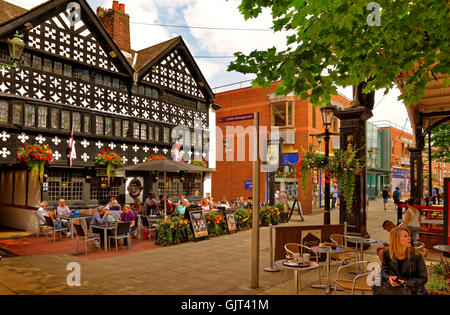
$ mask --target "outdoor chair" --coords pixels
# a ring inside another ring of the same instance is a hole
[[[363,295],[366,292],[372,292],[372,287],[368,283],[369,277],[374,277],[371,279],[373,282],[378,275],[379,270],[378,272],[374,272],[375,269],[380,269],[380,265],[378,263],[374,263],[375,265],[368,264],[368,261],[357,261],[344,266],[339,267],[337,273],[335,281],[334,279],[335,287],[335,295],[337,290],[337,287],[339,287],[345,291],[350,291],[353,296],[354,291],[361,291]],[[356,275],[353,279],[347,279],[340,276],[341,270],[349,267],[354,265],[360,265],[364,267],[364,272]],[[370,265],[373,267],[369,269]]]
[[[127,239],[128,248],[130,249],[131,247],[131,239],[130,228],[131,222],[117,222],[116,225],[113,236],[108,236],[108,244],[110,239],[115,239],[116,251],[118,251],[118,240],[121,239]]]
[[[46,225],[40,225],[40,221],[36,210],[35,213],[37,220],[37,227],[38,225],[37,234],[37,238],[39,238],[41,233],[44,235],[48,234],[49,233],[48,226]]]
[[[88,251],[87,249],[88,243],[91,241],[95,241],[96,239],[99,243],[100,242],[100,238],[99,236],[89,235],[88,229],[84,227],[82,223],[80,224],[74,224],[74,227],[77,234],[76,251],[79,252],[78,249],[79,249],[78,244],[79,240],[81,240],[85,242],[85,254],[86,256]],[[99,246],[99,250],[101,250],[100,248]]]
[[[354,260],[355,262],[358,261],[358,252],[356,249],[348,247],[347,244],[347,238],[342,234],[330,234],[330,239],[334,244],[343,249],[347,252],[343,253],[333,253],[330,255],[331,259],[332,259],[338,262],[340,267],[344,262],[346,262],[349,260]]]
[[[149,240],[150,242],[151,238],[151,231],[156,231],[156,224],[152,224],[146,216],[139,216],[141,221],[141,228],[140,226],[141,232],[141,240],[142,238],[142,231],[146,230],[147,232],[148,230]]]
[[[58,228],[56,228],[54,222],[52,218],[48,216],[44,216],[47,226],[49,230],[53,235],[53,240],[55,244],[56,234],[56,233],[60,233],[62,239],[62,232],[65,231],[67,232],[67,228],[62,228],[64,227]]]
[[[304,245],[295,243],[285,243],[284,247],[286,251],[286,258],[288,259],[299,258],[303,256],[303,254],[309,254],[310,256],[310,260],[315,260],[318,265],[319,261],[320,253]],[[321,275],[320,268],[316,268],[320,271],[318,271],[319,275],[319,283],[321,283]]]

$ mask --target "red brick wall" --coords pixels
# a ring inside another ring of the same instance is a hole
[[[226,132],[226,126],[241,126],[245,127],[253,125],[253,120],[247,120],[228,123],[219,123],[218,119],[222,117],[234,116],[259,112],[260,114],[260,125],[265,126],[269,129],[272,124],[271,119],[271,107],[269,98],[269,94],[273,94],[277,84],[273,86],[265,90],[261,88],[245,88],[216,94],[216,104],[223,107],[216,112],[217,122],[217,127],[222,129],[225,136]],[[212,193],[216,200],[224,196],[228,199],[235,199],[239,196],[247,197],[252,195],[252,190],[245,190],[244,184],[246,180],[252,180],[252,164],[248,159],[248,152],[246,152],[246,161],[239,162],[225,161],[222,162],[218,160],[216,166],[217,172],[212,175]],[[308,135],[310,134],[323,132],[320,110],[316,107],[316,128],[313,128],[312,120],[313,114],[313,108],[308,100],[300,100],[300,98],[292,98],[294,102],[295,145],[290,148],[286,145],[283,151],[298,151],[300,158],[303,154],[302,147],[308,150],[310,144],[317,145],[317,141]],[[312,183],[306,186],[305,197],[302,196],[301,182],[299,182],[299,198],[302,204],[304,214],[308,214],[312,212]],[[265,202],[266,196],[266,173],[261,173],[260,188],[261,186],[260,200]],[[348,107],[350,102],[340,95],[335,95],[332,99]],[[217,139],[217,152],[224,151],[224,159],[226,157],[223,141],[219,136]],[[236,139],[233,152],[236,160]],[[322,143],[320,150],[315,150],[324,152],[324,143]],[[248,144],[248,135],[246,139]]]
[[[130,38],[129,15],[116,9],[111,9],[107,11],[97,11],[99,19],[116,44],[119,48],[119,49],[127,52],[131,52]]]

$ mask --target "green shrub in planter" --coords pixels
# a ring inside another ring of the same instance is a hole
[[[211,235],[218,236],[226,234],[227,230],[227,222],[225,216],[217,211],[209,211],[204,214],[207,227],[208,235]]]
[[[242,208],[237,210],[233,213],[234,215],[237,230],[241,230],[252,227],[252,210],[250,209],[244,209]]]
[[[268,224],[277,225],[280,221],[280,212],[278,208],[276,207],[267,206],[260,209],[260,221],[261,225],[266,226],[270,225]]]
[[[429,293],[433,295],[450,295],[450,264],[442,258],[440,262],[432,263],[430,266],[430,270],[431,272],[428,281],[425,286]]]
[[[181,219],[178,217],[174,217],[159,221],[156,230],[157,237],[156,238],[156,244],[163,246],[167,246],[184,242],[189,241],[192,237],[192,232],[189,223],[188,219]]]

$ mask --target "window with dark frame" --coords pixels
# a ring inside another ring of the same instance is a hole
[[[51,118],[50,125],[52,129],[59,129],[60,127],[60,113],[59,109],[55,108],[52,108],[51,111]]]
[[[159,126],[155,126],[154,129],[154,141],[155,141],[159,142],[160,140],[160,128]]]
[[[61,129],[65,131],[70,131],[70,116],[71,116],[69,111],[62,110],[61,113]]]
[[[63,64],[61,62],[55,61],[54,64],[53,71],[55,74],[62,75],[63,73]]]
[[[293,117],[294,113],[293,102],[291,101],[284,101],[280,102],[272,103],[272,122],[274,126],[283,127],[292,127],[294,123],[294,119]],[[314,122],[314,117],[313,120]]]
[[[23,105],[20,103],[14,102],[13,105],[13,111],[14,115],[12,115],[12,120],[13,124],[17,124],[20,125],[22,124],[23,110]]]
[[[134,122],[133,125],[133,136],[135,139],[139,139],[140,137],[140,128],[139,123]]]
[[[36,119],[36,106],[31,104],[25,104],[25,126],[28,127],[35,127]]]
[[[129,132],[129,121],[127,120],[123,120],[122,123],[123,128],[123,132],[122,134],[124,138],[126,138],[130,137]]]
[[[102,85],[103,83],[103,76],[101,74],[97,73],[95,73],[95,78],[94,82],[99,85]]]
[[[114,120],[115,128],[115,136],[118,137],[122,137],[122,127],[121,120],[117,119]]]
[[[119,84],[119,79],[117,78],[113,78],[112,81],[112,87],[115,88],[119,89],[120,83]]]
[[[85,177],[84,173],[73,173],[75,172],[65,173],[49,172],[48,181],[48,200],[51,202],[57,202],[61,199],[64,199],[66,202],[83,201],[83,196]]]
[[[32,55],[30,53],[24,52],[23,55],[22,59],[23,61],[23,66],[27,67],[31,67],[32,63]]]
[[[53,67],[52,60],[47,58],[44,58],[43,69],[43,71],[49,72],[53,72]]]
[[[96,134],[101,135],[105,134],[104,133],[103,124],[103,117],[97,115],[96,118]]]
[[[8,48],[5,46],[0,46],[0,60],[7,62],[9,62],[10,61]]]
[[[164,127],[163,132],[163,142],[166,143],[170,143],[170,128],[166,127]]]
[[[154,140],[153,127],[154,126],[149,125],[148,128],[148,139],[149,141],[153,141]]]
[[[147,125],[144,123],[142,123],[141,126],[141,140],[147,140]]]
[[[73,115],[73,128],[74,132],[82,133],[81,132],[81,113],[77,112],[74,112]]]
[[[87,114],[84,114],[83,119],[83,132],[86,133],[91,133],[91,115]]]
[[[105,117],[105,135],[109,136],[113,136],[113,125],[112,118],[108,117]]]
[[[108,86],[106,87],[111,87],[111,77],[107,76],[108,75],[103,75],[103,85]]]
[[[33,68],[38,70],[42,70],[42,58],[38,56],[33,56],[32,62],[32,66]]]
[[[9,113],[9,102],[5,100],[0,100],[0,123],[8,123]]]
[[[44,106],[38,106],[38,127],[41,128],[47,128],[48,112],[48,107]]]
[[[68,64],[64,64],[63,69],[64,69],[63,71],[63,75],[65,76],[72,77],[73,73],[72,75],[72,66]]]

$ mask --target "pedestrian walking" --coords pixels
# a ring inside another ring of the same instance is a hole
[[[285,210],[288,211],[289,211],[288,201],[288,197],[286,193],[287,192],[283,190],[283,191],[280,192],[279,197],[279,203],[283,204],[284,206],[285,204]]]
[[[387,210],[386,208],[388,205],[389,200],[390,196],[389,190],[387,186],[385,186],[381,194],[382,194],[382,196],[384,204],[384,208],[385,212]]]
[[[335,210],[337,198],[338,198],[338,192],[337,185],[334,185],[331,191],[332,203],[331,211]]]

